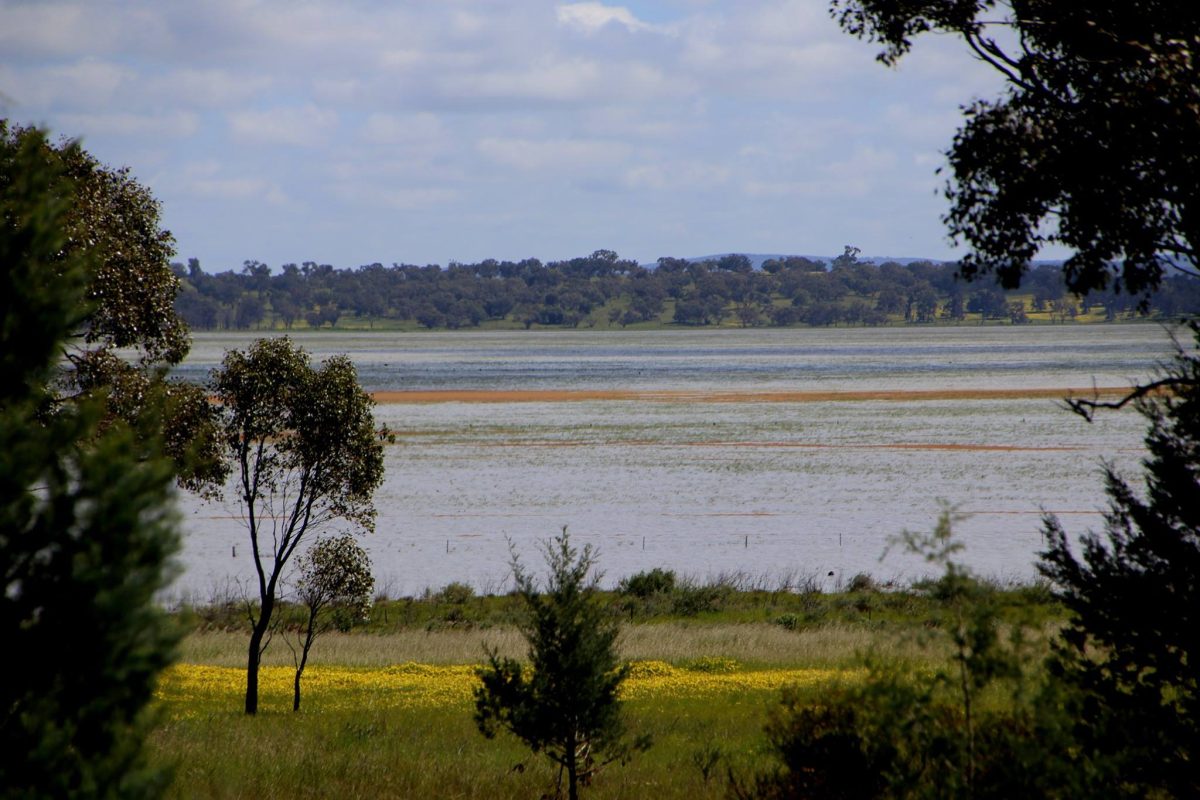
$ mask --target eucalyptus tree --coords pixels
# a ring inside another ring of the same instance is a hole
[[[260,339],[244,351],[230,351],[214,375],[212,389],[219,406],[226,458],[233,473],[236,494],[248,532],[258,594],[258,606],[250,606],[251,630],[248,653],[245,713],[257,713],[259,663],[269,639],[286,567],[305,538],[337,522],[365,532],[373,530],[376,513],[372,498],[383,477],[382,441],[375,428],[370,398],[359,385],[355,368],[347,356],[334,356],[314,369],[306,352],[287,338]]]
[[[162,429],[162,445],[175,464],[179,484],[200,493],[224,480],[217,430],[202,388],[165,378],[168,369],[184,360],[190,345],[187,327],[174,309],[180,282],[168,263],[174,251],[174,236],[161,226],[159,201],[125,169],[105,166],[75,142],[50,143],[41,132],[0,120],[0,144],[12,148],[27,146],[37,152],[37,158],[65,179],[54,195],[62,210],[57,222],[62,234],[61,247],[47,258],[43,268],[51,272],[65,272],[70,261],[82,259],[85,288],[71,331],[57,343],[66,368],[57,374],[48,399],[53,407],[91,396],[104,402],[107,421],[123,420],[137,429]],[[14,185],[18,177],[6,169],[0,172],[0,186]]]
[[[311,649],[317,638],[330,630],[332,626],[346,627],[369,618],[374,584],[369,556],[350,533],[320,539],[300,557],[296,598],[307,614],[295,645],[288,641],[293,653],[295,665],[293,700],[293,711],[299,711],[301,700],[301,681]]]
[[[1156,288],[1172,264],[1195,272],[1200,259],[1200,83],[1196,59],[1200,49],[1200,5],[1191,0],[1136,0],[1068,3],[1047,0],[831,0],[830,11],[846,32],[883,45],[877,59],[891,66],[910,50],[916,37],[929,32],[955,37],[978,59],[1002,75],[1007,87],[996,100],[975,100],[964,107],[965,120],[948,151],[951,179],[944,190],[951,207],[945,218],[951,236],[971,248],[960,264],[964,276],[994,272],[1008,289],[1017,286],[1042,245],[1055,244],[1072,250],[1065,262],[1066,286],[1075,293],[1112,286],[1137,295]]]
[[[13,137],[0,131],[0,399],[0,637],[8,654],[0,694],[0,791],[4,797],[150,798],[162,795],[169,776],[149,763],[143,750],[151,719],[146,714],[159,673],[172,659],[179,632],[154,598],[172,575],[170,559],[177,548],[177,521],[170,509],[172,467],[152,426],[138,431],[121,420],[106,420],[98,398],[64,400],[50,413],[62,350],[96,311],[88,292],[97,254],[70,246],[72,198],[77,189],[58,162],[44,157],[48,145],[38,130]],[[62,151],[68,161],[79,156],[71,144]]]

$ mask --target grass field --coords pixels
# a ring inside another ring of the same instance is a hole
[[[172,797],[294,797],[531,798],[551,791],[555,776],[548,762],[506,734],[487,741],[472,721],[472,690],[485,645],[519,657],[525,644],[512,624],[512,597],[460,597],[449,589],[423,598],[379,602],[369,626],[349,633],[332,632],[318,641],[304,678],[302,711],[291,713],[292,655],[279,634],[264,658],[260,713],[251,719],[241,713],[247,638],[236,614],[220,609],[191,609],[179,615],[193,630],[183,642],[180,662],[162,677],[158,707],[162,722],[150,742],[153,759],[176,768]],[[615,592],[601,595],[617,614],[634,616],[622,629],[620,652],[634,664],[623,693],[630,731],[651,734],[653,746],[627,764],[610,766],[585,792],[591,798],[715,798],[728,796],[729,775],[748,776],[772,765],[763,726],[784,685],[797,687],[816,702],[829,683],[863,681],[862,657],[867,653],[929,673],[947,662],[946,636],[938,624],[938,604],[918,591],[864,591],[834,595],[751,592],[727,592],[717,606],[685,618],[662,599],[633,608]],[[1027,615],[1043,630],[1052,630],[1061,615],[1038,589],[1003,591],[1011,616]]]

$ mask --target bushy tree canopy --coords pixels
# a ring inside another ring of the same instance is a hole
[[[54,342],[57,350],[69,366],[55,380],[47,400],[99,399],[105,404],[105,425],[119,419],[138,429],[162,430],[165,453],[173,459],[180,485],[199,492],[225,480],[211,410],[200,387],[166,380],[164,370],[182,360],[189,349],[188,329],[175,311],[174,302],[181,283],[168,264],[175,244],[172,235],[161,227],[159,204],[147,188],[135,180],[128,170],[105,167],[75,142],[50,143],[39,131],[12,125],[0,119],[0,143],[11,152],[24,148],[48,169],[66,178],[52,191],[62,236],[58,248],[37,265],[50,276],[65,276],[75,264],[82,264],[83,293],[65,337]],[[0,189],[23,180],[5,163],[0,171]]]
[[[265,647],[286,566],[306,536],[339,519],[365,531],[373,530],[375,514],[373,495],[383,478],[383,447],[374,425],[371,398],[361,389],[353,363],[344,356],[335,356],[314,369],[306,352],[286,338],[260,339],[245,351],[230,351],[214,375],[212,389],[220,406],[225,454],[236,478],[237,498],[244,512],[254,562],[259,603],[253,622],[248,661],[246,713],[257,712],[258,662]]]
[[[178,544],[169,503],[172,464],[162,457],[153,428],[135,432],[123,423],[102,424],[102,406],[87,397],[45,413],[61,349],[92,309],[86,299],[92,253],[68,247],[73,186],[59,163],[45,161],[46,144],[40,132],[28,131],[18,138],[0,134],[0,574],[0,633],[8,656],[0,691],[0,795],[7,797],[154,798],[165,788],[165,775],[147,766],[142,749],[147,730],[146,707],[152,697],[156,676],[171,659],[178,634],[153,598],[170,576],[169,561]],[[79,155],[70,145],[63,152],[68,161]]]
[[[307,613],[307,619],[294,644],[288,638],[288,644],[292,648],[296,670],[294,678],[293,711],[299,711],[301,701],[301,681],[310,651],[316,639],[335,625],[345,629],[356,622],[368,620],[371,608],[374,583],[369,556],[350,533],[337,536],[320,539],[301,556],[298,565],[299,576],[296,582],[296,598]]]
[[[1006,287],[1015,287],[1043,244],[1061,244],[1073,251],[1065,263],[1069,289],[1078,293],[1113,285],[1135,295],[1158,286],[1169,261],[1193,266],[1200,261],[1200,81],[1200,6],[1191,0],[1124,0],[1101,2],[1062,2],[1058,0],[831,0],[831,12],[847,32],[883,44],[879,59],[890,66],[908,52],[915,37],[926,32],[957,35],[976,57],[1005,75],[1008,88],[999,99],[972,101],[948,154],[952,177],[945,191],[951,207],[946,219],[951,236],[972,248],[960,265],[965,276],[994,272]]]

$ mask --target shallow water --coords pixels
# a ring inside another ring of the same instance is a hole
[[[323,333],[295,337],[317,358],[349,352],[368,391],[491,391],[494,402],[390,402],[377,406],[376,418],[401,434],[386,450],[386,479],[378,495],[378,531],[365,539],[380,587],[397,596],[462,580],[486,591],[507,588],[508,540],[530,566],[538,566],[537,543],[567,525],[578,541],[597,545],[606,583],[657,565],[700,579],[735,573],[773,586],[795,575],[833,588],[858,572],[905,580],[927,571],[921,562],[894,552],[879,561],[889,539],[904,529],[928,530],[945,501],[968,515],[956,528],[967,547],[964,560],[986,575],[1007,579],[1033,578],[1041,510],[1055,512],[1075,533],[1100,524],[1102,458],[1133,473],[1141,451],[1142,419],[1132,412],[1104,414],[1090,426],[1047,397],[994,396],[998,390],[1121,387],[1146,376],[1172,351],[1168,335],[1158,325],[674,331],[667,332]],[[174,591],[205,599],[248,577],[252,568],[237,508],[185,498],[185,570]],[[181,373],[202,380],[228,348],[248,345],[251,335],[200,334]],[[503,392],[555,392],[539,403],[536,393],[513,402]],[[953,400],[923,393],[962,389]],[[888,399],[857,399],[865,392],[885,392]],[[561,390],[581,393],[564,402]]]

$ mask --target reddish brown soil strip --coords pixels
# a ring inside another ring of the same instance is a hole
[[[888,401],[971,400],[994,399],[1060,399],[1066,397],[1111,398],[1124,396],[1130,390],[1126,387],[1078,388],[995,388],[858,391],[746,391],[712,392],[677,390],[652,391],[630,390],[461,390],[385,391],[372,394],[377,403],[431,404],[436,403],[505,403],[607,401],[738,403],[752,402],[771,403],[836,402],[882,400]]]
[[[961,512],[967,516],[980,515],[1020,515],[1025,516],[1034,515],[1039,517],[1048,514],[1057,516],[1082,515],[1098,516],[1104,513],[1102,509],[1088,510],[998,510],[974,509],[965,509]]]
[[[965,443],[918,443],[908,442],[886,443],[815,443],[793,442],[754,442],[694,442],[682,443],[689,446],[793,448],[814,449],[880,449],[934,451],[1007,452],[1074,452],[1083,450],[1083,448],[1072,446],[1030,446],[996,445]]]
[[[1085,448],[1073,446],[1026,446],[959,443],[920,443],[908,442],[886,443],[825,443],[762,441],[713,441],[671,442],[636,440],[617,440],[595,441],[579,440],[529,441],[512,440],[499,442],[463,443],[469,447],[492,448],[553,448],[637,446],[649,446],[661,448],[681,447],[728,448],[750,448],[868,450],[876,449],[893,450],[991,452],[1082,452]]]

